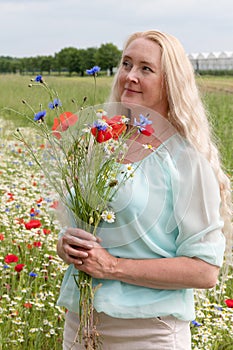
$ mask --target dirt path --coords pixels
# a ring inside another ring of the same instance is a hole
[[[213,77],[210,78],[206,77],[198,77],[197,80],[198,84],[203,91],[207,92],[211,91],[216,92],[221,92],[226,93],[233,94],[233,77],[224,79],[225,78]]]

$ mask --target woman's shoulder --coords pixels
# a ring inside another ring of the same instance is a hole
[[[197,156],[196,152],[193,146],[183,137],[180,134],[176,133],[169,138],[160,145],[156,151],[154,156],[160,159],[161,163],[165,165],[167,164],[171,164],[176,165],[182,161],[187,161],[187,160],[196,158]]]
[[[206,157],[199,151],[184,137],[177,133],[170,137],[167,141],[163,143],[158,151],[158,155],[160,159],[162,165],[165,170],[170,173],[174,173],[185,174],[187,177],[191,172],[192,174],[201,169],[209,174],[213,174],[214,172],[210,163]]]

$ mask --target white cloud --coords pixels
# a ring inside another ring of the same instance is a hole
[[[232,18],[233,8],[232,0],[213,1],[210,5],[209,0],[135,0],[128,1],[124,0],[24,0],[0,0],[0,55],[29,56],[43,54],[53,54],[64,47],[73,46],[83,48],[93,46],[99,47],[101,43],[112,42],[121,48],[127,36],[134,31],[152,29],[159,29],[170,33],[178,37],[188,52],[199,51],[233,50],[233,22]]]

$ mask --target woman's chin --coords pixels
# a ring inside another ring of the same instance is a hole
[[[121,101],[122,105],[126,108],[131,109],[135,107],[136,106],[141,106],[141,105],[136,99],[126,98],[122,98]]]

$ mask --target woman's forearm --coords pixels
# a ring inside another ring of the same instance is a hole
[[[175,258],[151,259],[146,260],[118,259],[112,270],[110,278],[119,280],[130,284],[139,285],[151,288],[164,289],[197,288],[205,289],[214,287],[218,277],[219,269],[217,266],[211,265],[204,261],[196,258],[182,257],[177,257]]]
[[[97,239],[90,234],[82,230],[72,228],[67,230],[64,236],[58,240],[57,247],[57,254],[68,264],[73,263],[76,268],[83,271],[96,278],[118,280],[127,283],[151,288],[162,289],[172,289],[195,288],[207,289],[214,287],[217,281],[219,271],[219,267],[208,263],[200,259],[187,257],[184,256],[171,258],[137,259],[118,258],[112,255],[105,249],[101,246]]]

